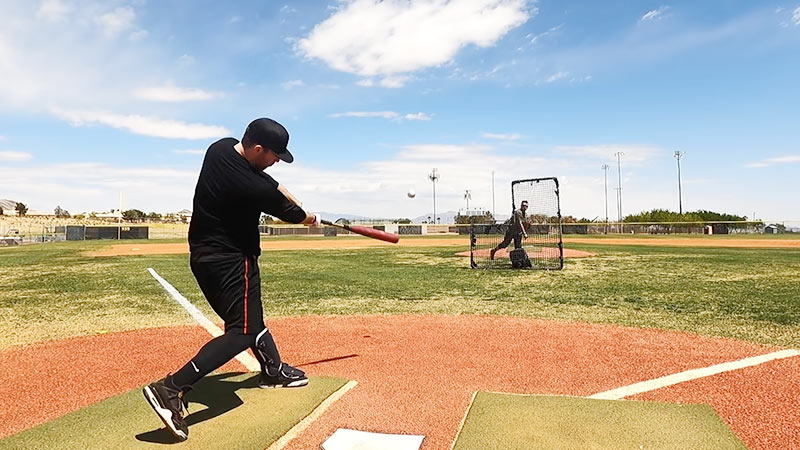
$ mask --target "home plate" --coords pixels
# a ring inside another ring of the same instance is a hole
[[[340,428],[329,437],[321,446],[323,450],[419,450],[425,436],[419,435],[386,434],[360,431]]]

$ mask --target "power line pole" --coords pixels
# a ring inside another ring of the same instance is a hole
[[[682,214],[682,202],[681,181],[681,172],[680,163],[682,156],[683,158],[684,153],[680,151],[675,151],[674,156],[677,161],[678,184],[679,202],[679,214]]]
[[[435,188],[436,182],[439,178],[438,170],[434,167],[429,175],[429,179],[432,181],[433,187],[433,217],[434,225],[436,222],[436,193]]]
[[[604,186],[605,208],[605,234],[608,234],[608,206],[607,177],[607,173],[609,168],[609,164],[604,164],[600,167],[604,170]]]
[[[624,155],[624,152],[616,152],[615,155],[617,157],[618,167],[618,183],[617,194],[618,222],[622,222],[623,209],[622,204],[623,197],[622,196],[621,173],[621,156]]]

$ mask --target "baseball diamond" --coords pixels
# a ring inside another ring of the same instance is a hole
[[[620,408],[603,409],[602,403],[587,403],[583,410],[605,409],[587,428],[562,414],[558,427],[572,431],[541,437],[551,448],[574,448],[586,436],[660,436],[648,448],[693,441],[692,448],[705,448],[703,442],[726,442],[726,448],[764,449],[800,445],[800,420],[790,393],[800,391],[796,376],[800,363],[794,340],[779,346],[723,337],[716,327],[693,330],[668,314],[648,325],[605,317],[613,323],[587,323],[599,309],[574,303],[534,302],[548,317],[517,317],[478,308],[481,302],[531,311],[528,298],[546,298],[556,286],[562,296],[589,299],[597,294],[574,286],[590,274],[596,289],[621,289],[614,271],[666,270],[660,261],[680,268],[683,260],[694,267],[689,286],[667,277],[636,287],[639,277],[627,278],[632,296],[684,292],[663,305],[667,314],[678,301],[709,288],[704,274],[714,266],[762,280],[761,297],[780,295],[783,272],[758,272],[745,262],[754,251],[781,262],[779,266],[794,271],[797,241],[737,240],[736,245],[783,245],[773,250],[733,248],[731,238],[684,239],[596,238],[589,244],[566,244],[565,257],[572,251],[581,258],[568,258],[565,272],[480,271],[478,280],[467,268],[468,242],[461,236],[437,238],[403,238],[397,247],[365,238],[289,239],[263,241],[262,250],[271,251],[270,278],[313,274],[305,264],[314,260],[313,268],[337,265],[335,286],[350,285],[353,304],[342,309],[348,300],[319,297],[320,313],[266,317],[284,358],[309,375],[309,385],[292,394],[260,390],[252,356],[229,362],[187,394],[190,438],[185,445],[296,449],[318,448],[334,436],[390,439],[394,435],[422,436],[420,449],[486,448],[485,439],[512,438],[524,429],[502,429],[513,422],[491,420],[509,401],[495,393],[521,395],[519,409],[535,423],[538,403],[551,402],[563,412],[579,404],[569,399],[621,402]],[[136,325],[136,314],[127,313],[126,328],[116,328],[105,319],[86,317],[83,323],[107,323],[101,331],[50,329],[50,339],[7,329],[6,338],[17,336],[25,345],[0,346],[0,393],[8,406],[0,410],[0,448],[28,447],[30,443],[59,442],[63,448],[87,448],[84,438],[95,429],[116,429],[114,433],[99,432],[88,448],[141,448],[168,442],[170,436],[141,399],[140,387],[163,375],[163,365],[175,359],[185,359],[221,327],[186,274],[186,253],[185,246],[140,241],[121,246],[104,243],[66,243],[4,250],[0,263],[15,274],[8,262],[22,258],[45,274],[48,286],[61,286],[68,300],[75,287],[86,298],[108,299],[108,290],[93,290],[95,276],[108,280],[109,269],[126,273],[117,289],[133,300],[143,295],[170,312],[165,323],[149,311],[146,322]],[[438,305],[439,311],[409,300],[421,285],[434,290],[436,285],[465,287],[454,309],[445,309],[439,293],[424,294],[425,304]],[[497,300],[477,300],[470,287],[497,283],[530,284],[518,297],[501,288]],[[399,295],[399,304],[389,296],[371,308],[354,294],[377,284],[383,295]],[[264,402],[285,404],[293,414],[249,413]],[[402,267],[416,282],[402,288],[389,276]],[[209,431],[241,426],[236,442]],[[69,272],[45,269],[71,260]],[[640,320],[653,314],[631,302]],[[726,293],[741,306],[738,295],[752,296],[745,290]],[[198,317],[212,318],[211,325],[197,325]],[[118,308],[104,299],[101,306],[110,312]],[[220,405],[208,395],[230,398]],[[693,240],[694,247],[669,247]],[[181,307],[172,296],[182,296],[187,304]],[[84,280],[79,286],[69,284],[76,276]],[[754,333],[769,332],[764,326],[753,328]],[[678,410],[669,405],[698,405]],[[618,420],[624,416],[629,423],[622,428]],[[647,433],[654,426],[665,434]],[[780,333],[768,340],[780,342]],[[630,422],[630,413],[642,420]]]

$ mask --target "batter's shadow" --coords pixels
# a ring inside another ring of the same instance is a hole
[[[184,419],[189,427],[196,424],[222,415],[240,406],[244,403],[236,393],[237,390],[257,388],[260,374],[256,372],[253,376],[241,381],[226,381],[231,377],[242,375],[242,372],[231,372],[207,376],[196,383],[193,390],[186,394],[191,409],[193,404],[199,403],[208,407],[199,411],[192,412]],[[142,433],[135,436],[138,441],[163,444],[174,444],[179,442],[167,428],[162,428]]]

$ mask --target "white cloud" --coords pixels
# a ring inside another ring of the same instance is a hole
[[[215,138],[230,135],[229,131],[223,127],[201,124],[192,124],[179,121],[136,115],[124,115],[101,111],[79,110],[65,110],[57,108],[51,108],[52,113],[76,126],[81,126],[95,124],[101,124],[120,129],[124,129],[135,134],[158,137],[178,139],[200,139]]]
[[[27,161],[32,159],[34,157],[30,153],[17,151],[0,151],[0,161],[17,162],[22,162]]]
[[[107,210],[118,207],[120,194],[123,194],[125,208],[135,208],[147,211],[173,212],[185,208],[191,208],[193,190],[197,177],[197,169],[185,170],[170,168],[117,166],[95,163],[69,163],[16,167],[0,166],[0,191],[9,198],[19,199],[34,209],[49,210],[59,205],[73,213]]]
[[[146,39],[149,33],[145,30],[137,30],[132,32],[129,36],[129,40],[132,42],[138,42],[143,40]]]
[[[130,7],[119,7],[111,11],[100,15],[95,18],[95,21],[102,30],[106,37],[113,37],[124,31],[131,29],[136,16],[135,11]]]
[[[551,75],[545,79],[545,83],[553,83],[560,80],[567,78],[570,74],[564,71],[560,71],[556,73]]]
[[[286,82],[285,82],[281,85],[285,90],[289,90],[294,88],[296,87],[300,87],[304,86],[305,83],[301,80],[291,80]]]
[[[414,113],[410,113],[403,115],[394,111],[351,111],[347,112],[330,114],[330,117],[335,118],[345,117],[366,118],[380,118],[392,120],[402,120],[400,119],[419,121],[428,121],[432,118],[427,114],[422,112]]]
[[[664,14],[669,8],[668,6],[662,6],[656,10],[652,10],[644,14],[640,19],[642,22],[662,19]]]
[[[554,148],[555,152],[568,155],[605,161],[609,163],[617,161],[616,153],[622,152],[620,159],[622,165],[632,164],[635,165],[640,165],[667,154],[664,150],[653,147],[646,146],[626,145],[589,145],[585,146],[557,146]]]
[[[176,62],[180,65],[190,65],[194,63],[195,63],[196,59],[192,56],[187,54],[183,54],[185,55],[181,55]]]
[[[335,170],[304,165],[301,158],[292,165],[276,166],[269,170],[278,180],[286,180],[288,189],[300,199],[309,209],[351,213],[375,217],[414,217],[431,211],[432,205],[431,183],[427,176],[435,166],[441,176],[436,186],[437,211],[455,210],[464,207],[464,191],[469,188],[472,192],[470,207],[492,209],[492,170],[496,170],[496,197],[498,214],[507,214],[507,201],[510,197],[511,180],[529,178],[538,174],[556,175],[577,166],[569,158],[539,156],[534,154],[512,155],[499,153],[492,145],[420,144],[400,147],[395,153],[378,160],[369,161],[349,170]],[[409,200],[405,194],[411,187],[417,191],[416,200]]]
[[[420,113],[407,114],[403,117],[407,120],[429,121],[431,120],[431,117],[425,113],[419,112]]]
[[[315,26],[307,37],[298,41],[297,49],[307,57],[320,59],[336,70],[368,77],[382,75],[391,76],[442,65],[452,60],[460,49],[469,45],[484,47],[492,46],[510,30],[526,22],[534,11],[526,10],[526,0],[445,0],[412,2],[404,0],[345,0],[343,5],[329,18]],[[392,86],[399,82],[387,77],[382,84]]]
[[[40,5],[36,13],[37,17],[48,22],[55,23],[63,21],[71,10],[71,8],[64,2],[60,0],[45,0]]]
[[[532,45],[536,45],[537,43],[545,38],[553,35],[563,28],[563,23],[555,27],[552,27],[546,31],[536,35],[530,34],[527,37]]]
[[[800,26],[800,6],[793,11],[792,18],[792,23],[797,26]]]
[[[798,163],[800,162],[800,155],[790,155],[788,156],[769,158],[761,161],[745,164],[745,167],[752,168],[762,168],[777,165],[787,164]]]
[[[204,155],[206,152],[206,150],[200,149],[183,149],[181,150],[172,150],[172,153],[178,154],[191,155]]]
[[[391,88],[398,88],[403,87],[405,83],[408,79],[408,77],[400,76],[393,76],[389,77],[385,77],[380,81],[380,85],[384,87]]]
[[[472,191],[471,207],[491,209],[495,200],[497,214],[508,214],[511,180],[557,175],[562,187],[562,213],[592,217],[600,213],[603,197],[603,181],[598,164],[587,165],[584,157],[576,157],[576,153],[591,154],[613,149],[636,153],[636,146],[609,146],[579,147],[572,153],[561,151],[506,153],[491,145],[433,144],[416,144],[376,153],[377,158],[346,169],[334,169],[321,163],[317,167],[306,164],[301,151],[295,151],[296,161],[290,165],[278,164],[267,171],[281,182],[312,211],[342,212],[375,217],[415,217],[432,211],[431,183],[427,176],[435,166],[441,176],[436,186],[437,211],[456,210],[465,206],[463,196],[466,188]],[[48,210],[58,205],[74,213],[85,211],[109,209],[119,204],[119,194],[124,193],[125,207],[149,211],[170,212],[191,207],[192,194],[199,168],[165,168],[155,165],[134,167],[92,163],[0,166],[0,190],[5,197],[21,200],[34,209]],[[647,179],[643,188],[637,190],[632,182],[641,171],[628,161],[627,152],[623,159],[626,206],[632,211],[651,209],[660,195],[667,202],[672,200],[672,195],[661,195],[662,187]],[[407,198],[406,193],[411,187],[419,193],[414,201]],[[673,178],[668,176],[668,184],[672,187]]]
[[[481,136],[485,138],[501,140],[510,141],[522,139],[523,135],[516,133],[507,134],[495,133],[482,133]]]
[[[209,100],[222,96],[219,93],[207,91],[195,88],[186,88],[170,85],[163,86],[155,86],[138,89],[134,92],[134,96],[140,99],[159,102],[177,102],[198,101]]]
[[[110,37],[126,32],[129,40],[143,39],[148,33],[136,24],[136,14],[132,6],[116,8],[98,0],[68,1],[64,0],[30,1],[6,1],[1,2],[4,26],[0,28],[0,74],[3,81],[0,85],[0,107],[39,113],[54,104],[79,106],[84,108],[104,104],[117,104],[128,99],[133,86],[141,85],[142,79],[159,78],[172,67],[159,54],[165,53],[163,45],[124,42]]]

